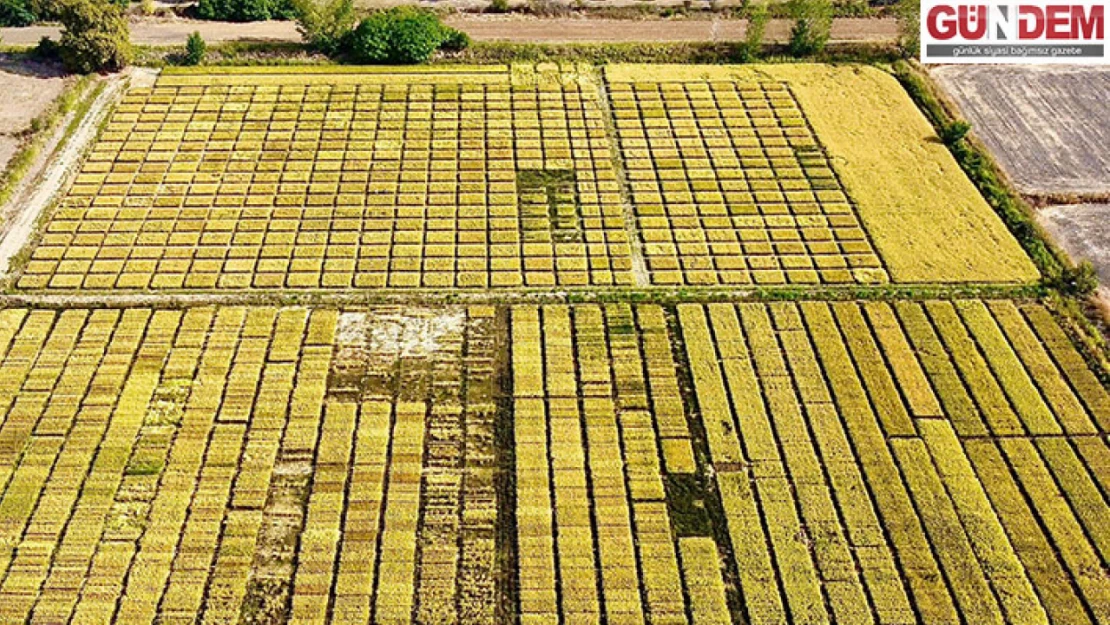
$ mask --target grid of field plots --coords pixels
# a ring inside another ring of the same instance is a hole
[[[687,623],[687,606],[700,623],[730,623],[730,615],[720,557],[703,508],[698,508],[697,489],[700,479],[679,387],[666,321],[661,307],[605,306],[516,307],[512,312],[513,417],[519,602],[521,623],[590,622],[631,623]],[[687,495],[669,502],[668,493],[675,490]]]
[[[367,623],[493,623],[498,608],[494,429],[496,321],[492,308],[421,310],[348,311],[258,308],[198,308],[185,311],[137,310],[0,311],[0,489],[0,622],[167,623]]]
[[[60,209],[53,215],[18,284],[25,289],[198,289],[390,287],[493,287],[615,285],[631,283],[628,235],[596,81],[553,77],[514,84],[506,67],[465,72],[163,76],[153,88],[132,88],[114,113]]]
[[[1110,578],[1107,574],[1110,470],[1106,433],[1110,422],[1110,398],[1043,307],[1002,302],[917,303],[681,305],[678,311],[746,613],[751,623],[1110,623]]]
[[[883,283],[888,277],[832,168],[786,84],[777,82],[741,83],[726,81],[611,83],[607,86],[651,283],[674,285],[754,284]]]
[[[889,303],[605,305],[354,309],[250,308],[3,310],[0,326],[0,622],[417,623],[1110,623],[1110,445],[1110,396],[1048,310],[1037,303],[969,300]]]
[[[516,508],[521,622],[671,622],[720,623],[1106,623],[1110,617],[1110,580],[1107,575],[1110,397],[1046,310],[1040,305],[971,301],[885,304],[685,304],[669,323],[670,310],[648,305],[514,307],[512,314]],[[675,372],[673,345],[685,345],[693,394]]]

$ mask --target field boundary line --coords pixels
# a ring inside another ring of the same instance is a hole
[[[604,117],[606,134],[609,140],[611,151],[610,158],[620,190],[622,211],[629,240],[631,266],[630,270],[637,286],[644,287],[651,285],[651,276],[644,256],[643,243],[640,237],[640,232],[624,161],[624,155],[620,146],[620,140],[616,127],[616,119],[611,106],[606,76],[603,69],[598,68],[597,87],[600,108]]]

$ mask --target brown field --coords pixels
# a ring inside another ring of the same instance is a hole
[[[32,119],[43,113],[62,92],[66,83],[65,79],[55,73],[37,65],[11,62],[0,56],[0,173],[4,170],[24,141],[23,135],[29,129]]]
[[[1110,204],[1085,204],[1054,206],[1039,212],[1038,219],[1042,225],[1052,236],[1055,241],[1077,262],[1085,260],[1093,263],[1101,281],[1105,284],[1110,283]]]
[[[1104,97],[1110,92],[1110,70],[1098,68],[1053,67],[946,66],[933,70],[932,74],[956,102],[964,116],[972,123],[973,131],[988,147],[1022,192],[1028,194],[1102,194],[1110,192],[1110,109]]]

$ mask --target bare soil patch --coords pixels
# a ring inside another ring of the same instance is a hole
[[[22,144],[33,119],[42,114],[63,91],[67,81],[57,69],[50,66],[31,62],[17,62],[0,56],[0,172],[4,169]]]
[[[1079,196],[1091,196],[1110,193],[1110,108],[1106,103],[1106,94],[1110,92],[1110,68],[1051,66],[1007,67],[985,65],[941,66],[933,70],[933,75],[953,98],[979,138],[986,144],[1022,192],[1031,195],[1071,194]]]
[[[1038,219],[1042,225],[1062,248],[1076,261],[1088,260],[1093,264],[1103,284],[1110,284],[1110,204],[1057,205],[1038,212]]]

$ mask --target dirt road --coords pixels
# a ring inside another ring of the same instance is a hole
[[[5,215],[12,214],[0,226],[0,278],[6,277],[12,258],[24,247],[34,231],[39,217],[61,191],[79,164],[86,145],[95,138],[101,121],[109,112],[112,104],[127,82],[128,74],[115,74],[105,79],[106,85],[90,106],[84,117],[67,138],[66,131],[77,111],[71,111],[58,125],[56,131],[42,151],[38,160],[21,182],[7,204],[0,209]],[[134,68],[129,73],[153,85],[151,69]]]
[[[499,41],[545,43],[577,43],[720,41],[736,40],[743,35],[747,21],[728,19],[655,19],[631,20],[580,18],[536,18],[519,15],[489,15],[458,14],[447,17],[447,23],[466,32],[476,41]],[[208,43],[242,40],[269,41],[301,41],[294,22],[259,22],[240,24],[185,20],[142,19],[132,22],[132,41],[137,44],[162,46],[182,45],[190,33],[198,30]],[[834,21],[832,36],[833,41],[887,41],[897,37],[897,23],[890,19],[841,18]],[[58,28],[45,26],[33,26],[25,28],[0,28],[0,39],[6,45],[34,45],[44,36],[57,38]],[[789,35],[789,20],[772,20],[767,29],[768,41],[782,41]]]

